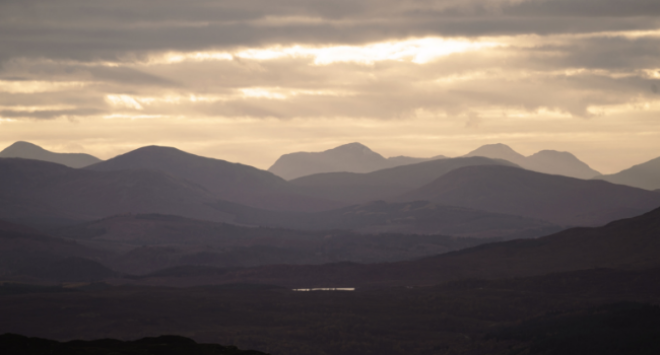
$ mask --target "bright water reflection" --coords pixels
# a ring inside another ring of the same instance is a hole
[[[354,288],[304,288],[300,289],[293,289],[293,291],[353,291],[356,289]]]

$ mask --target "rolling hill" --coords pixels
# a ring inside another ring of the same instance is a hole
[[[91,171],[106,172],[144,169],[163,172],[173,177],[186,180],[206,190],[218,199],[223,199],[261,208],[280,210],[309,211],[329,209],[338,207],[344,204],[331,201],[308,197],[300,194],[283,179],[269,172],[245,165],[222,160],[203,157],[181,151],[175,148],[155,146],[147,146],[85,168]]]
[[[431,158],[417,158],[402,156],[386,158],[370,149],[364,145],[356,142],[343,145],[321,152],[298,152],[283,155],[267,170],[288,180],[315,174],[333,172],[344,172],[365,173],[397,166],[417,163],[429,160],[444,158],[443,156],[439,156]]]
[[[441,159],[386,169],[364,174],[343,172],[318,174],[298,178],[290,181],[292,185],[296,186],[300,192],[318,198],[331,199],[348,203],[363,203],[377,200],[381,200],[396,196],[429,183],[446,173],[465,166],[482,165],[499,165],[516,166],[508,161],[477,157],[465,158]],[[425,200],[425,198],[418,199],[417,200]]]
[[[31,159],[51,162],[60,164],[75,168],[80,168],[100,162],[101,160],[89,154],[77,153],[57,153],[49,151],[31,143],[19,141],[11,145],[0,152],[0,158],[18,158]]]
[[[632,167],[615,174],[601,176],[596,178],[617,184],[621,184],[645,189],[650,190],[655,190],[660,189],[660,157]]]
[[[657,194],[644,190],[597,180],[583,180],[561,176],[544,174],[518,168],[503,166],[473,166],[457,169],[448,173],[431,183],[418,189],[401,195],[394,200],[403,202],[425,199],[438,203],[535,218],[566,226],[597,226],[618,219],[639,215],[660,205],[660,200]]]

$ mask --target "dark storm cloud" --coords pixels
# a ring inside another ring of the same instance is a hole
[[[203,0],[125,1],[71,0],[42,1],[26,0],[2,0],[0,6],[0,61],[18,57],[68,59],[83,61],[126,59],[127,54],[139,57],[154,51],[186,51],[272,44],[309,43],[359,43],[415,36],[469,36],[515,34],[581,33],[599,31],[656,29],[659,23],[660,2],[653,0],[577,0],[519,1],[397,0],[277,0],[217,1]]]

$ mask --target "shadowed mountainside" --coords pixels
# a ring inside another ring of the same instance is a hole
[[[147,146],[85,168],[89,170],[103,172],[145,169],[164,172],[174,177],[197,184],[212,193],[216,198],[228,200],[256,207],[278,210],[299,210],[306,211],[321,210],[340,207],[341,203],[313,198],[299,194],[283,179],[269,172],[245,165],[222,160],[203,157],[181,151],[175,148],[154,146]]]
[[[397,197],[396,201],[410,201],[425,199],[438,203],[535,218],[562,225],[587,226],[601,225],[614,220],[634,216],[646,212],[660,205],[660,199],[657,194],[644,190],[597,180],[583,180],[561,176],[544,174],[507,166],[472,166],[454,170],[425,186]]]
[[[69,219],[81,221],[102,218],[107,216],[125,213],[157,213],[172,214],[208,220],[226,221],[232,218],[206,205],[217,199],[210,193],[199,185],[156,171],[140,170],[129,170],[109,172],[102,172],[69,168],[62,165],[34,160],[3,158],[0,162],[0,195],[6,204],[0,210],[3,214],[0,218],[28,222],[33,219],[40,221],[64,215]]]
[[[417,158],[402,156],[386,158],[363,145],[357,142],[343,145],[321,152],[298,152],[283,155],[267,170],[288,180],[314,174],[333,172],[346,172],[365,173],[397,166],[417,163],[429,160],[445,158],[443,156],[439,156],[431,158]]]
[[[660,190],[660,157],[632,167],[615,174],[601,176],[596,178],[618,184],[620,184],[651,190]]]
[[[464,237],[487,238],[496,237],[508,239],[534,237],[550,234],[559,231],[561,227],[543,221],[517,216],[481,211],[467,208],[435,204],[427,201],[420,201],[400,203],[388,203],[384,201],[375,201],[334,210],[309,213],[281,212],[257,209],[225,201],[219,201],[212,204],[213,207],[225,213],[235,216],[234,222],[252,225],[309,230],[328,230],[337,229],[350,230],[361,233],[439,234]]]
[[[49,151],[31,143],[19,141],[11,145],[0,152],[0,158],[16,158],[31,159],[51,162],[60,164],[74,168],[80,168],[101,162],[101,160],[89,154],[77,153],[57,153]]]
[[[298,188],[301,193],[320,198],[331,199],[351,203],[362,203],[390,198],[427,184],[452,170],[467,166],[480,165],[498,165],[515,166],[511,163],[503,160],[496,160],[480,157],[441,159],[386,169],[364,174],[343,172],[318,174],[307,176],[289,181]],[[416,200],[425,200],[424,197]]]
[[[480,156],[495,159],[503,159],[514,163],[526,169],[548,174],[560,175],[583,179],[590,179],[601,175],[600,173],[592,169],[585,163],[581,161],[572,154],[568,152],[562,152],[551,150],[542,150],[530,156],[526,157],[516,152],[508,146],[500,143],[485,145],[465,155],[466,156]]]
[[[640,216],[613,222],[605,226],[594,228],[575,228],[537,239],[518,240],[489,244],[424,259],[394,263],[369,265],[348,263],[300,266],[286,265],[261,267],[231,271],[219,277],[200,278],[194,281],[200,284],[246,282],[266,283],[291,287],[370,287],[430,285],[461,279],[478,278],[494,279],[499,278],[524,277],[551,273],[602,268],[629,270],[640,270],[660,267],[660,259],[656,258],[660,250],[660,208]],[[162,285],[180,282],[174,279],[160,279]]]

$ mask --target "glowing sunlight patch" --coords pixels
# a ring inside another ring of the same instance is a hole
[[[0,92],[15,93],[33,93],[46,92],[59,91],[71,88],[79,88],[87,85],[89,83],[81,82],[63,82],[31,81],[8,81],[0,80]]]
[[[278,46],[261,49],[248,49],[231,52],[205,52],[183,53],[169,53],[150,59],[148,63],[177,63],[187,61],[230,60],[241,58],[257,60],[270,60],[287,57],[297,57],[312,58],[315,65],[326,65],[339,62],[352,62],[364,64],[371,64],[375,62],[388,60],[403,61],[407,60],[419,64],[427,63],[437,58],[451,54],[497,46],[499,43],[489,42],[477,42],[465,40],[451,40],[439,38],[422,38],[399,41],[381,42],[358,46],[344,45],[340,46],[312,47],[299,45],[286,47]]]

